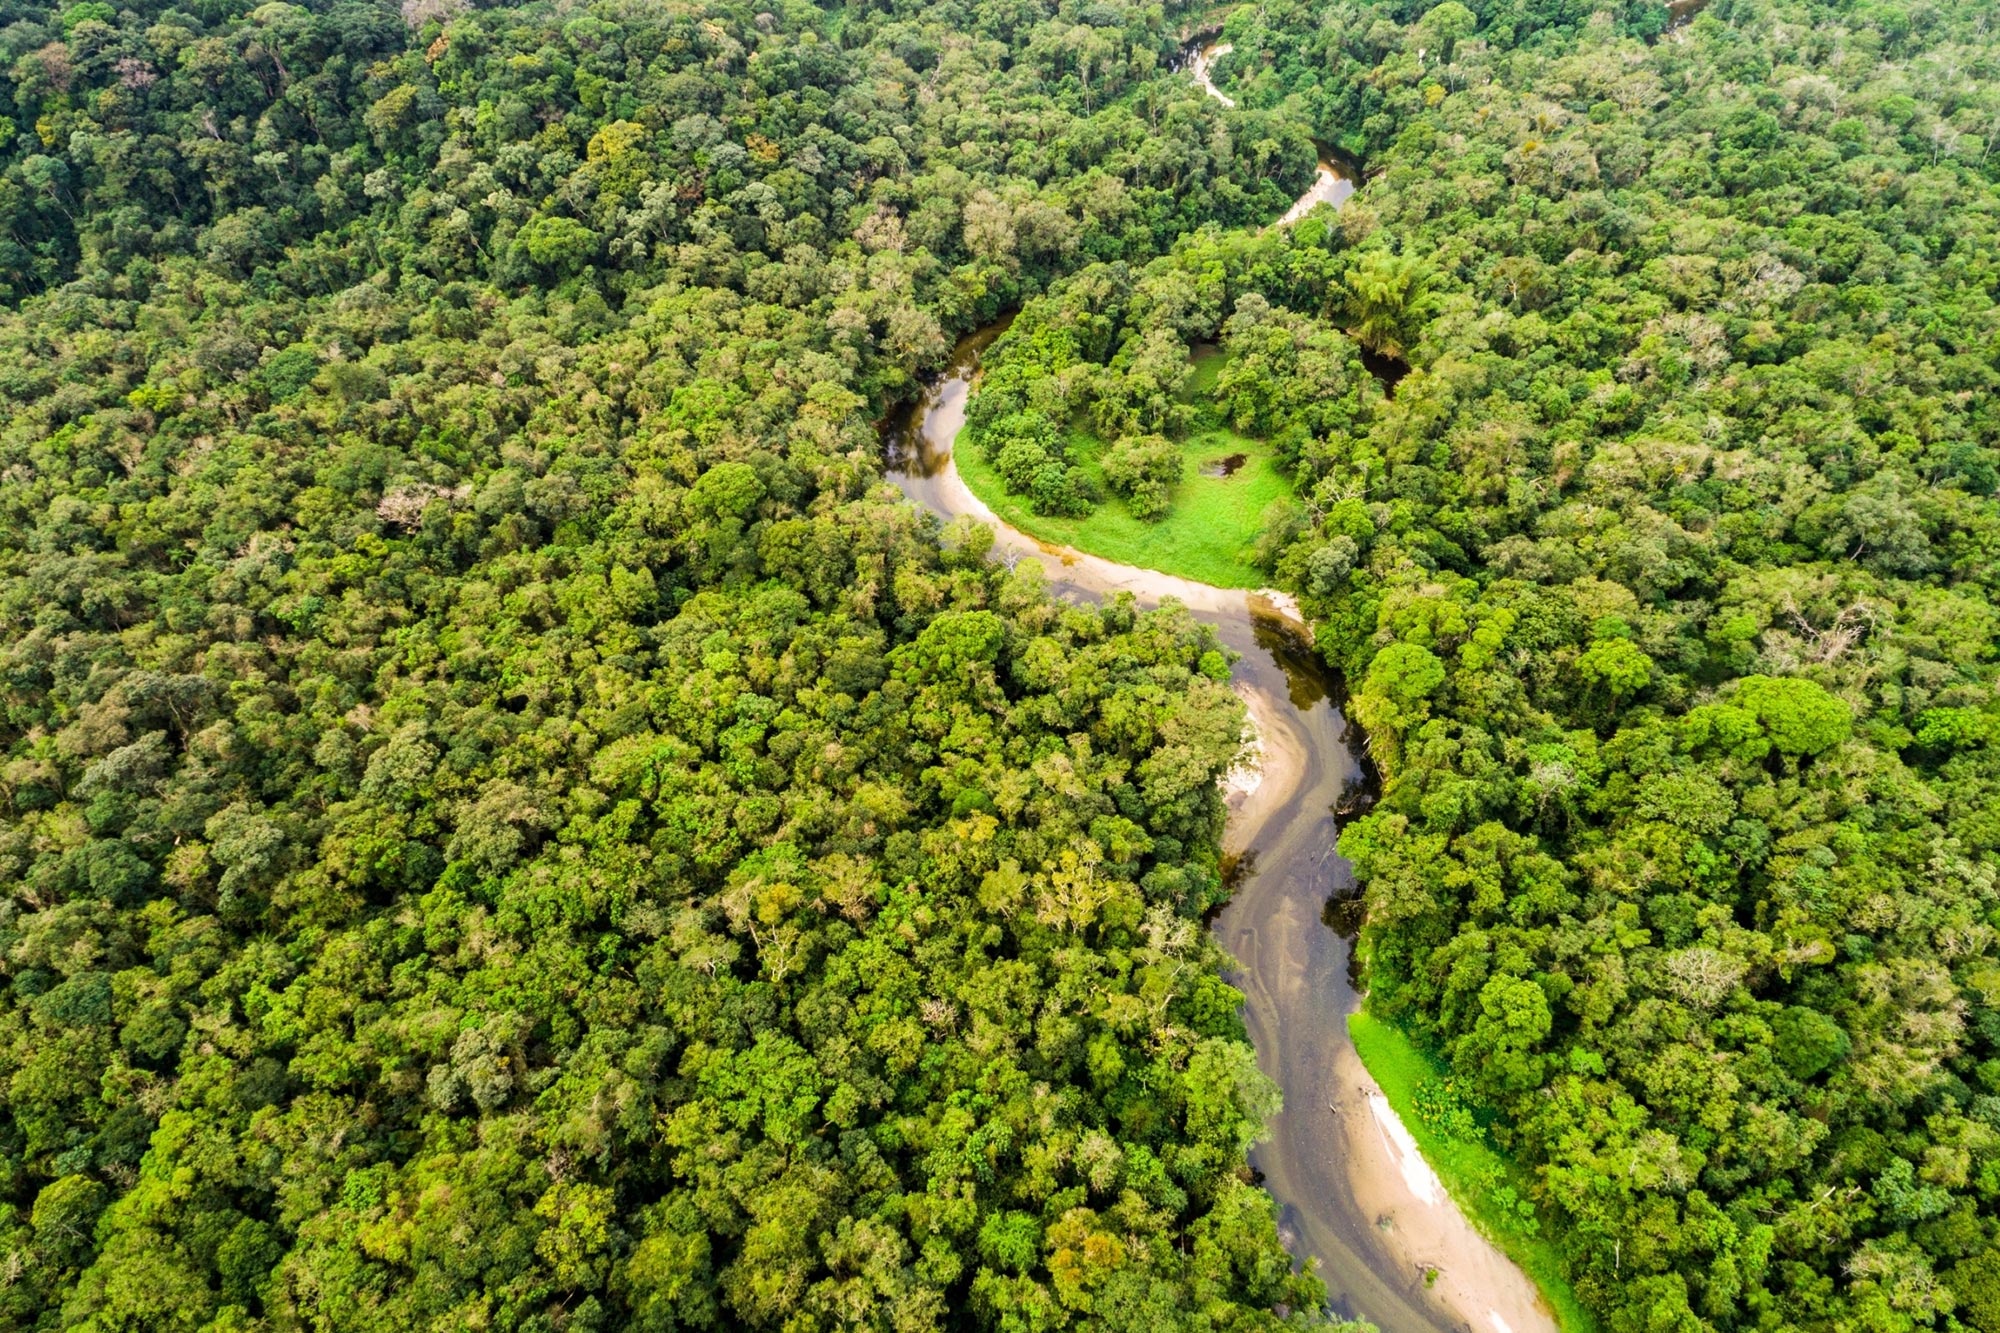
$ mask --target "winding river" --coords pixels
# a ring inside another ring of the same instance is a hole
[[[1348,979],[1350,942],[1328,924],[1329,909],[1353,889],[1349,868],[1335,852],[1336,807],[1362,774],[1333,684],[1300,622],[1281,596],[1221,589],[1042,543],[1000,521],[963,483],[950,457],[982,351],[1007,327],[1004,320],[963,339],[945,372],[887,436],[890,476],[909,498],[943,516],[973,515],[995,528],[997,559],[1039,559],[1059,594],[1087,600],[1126,590],[1148,607],[1177,598],[1239,655],[1232,677],[1256,728],[1261,755],[1254,774],[1232,774],[1224,848],[1234,894],[1215,922],[1215,937],[1236,965],[1229,978],[1245,995],[1244,1018],[1261,1066],[1281,1087],[1285,1105],[1250,1158],[1281,1210],[1281,1233],[1295,1257],[1316,1259],[1337,1313],[1370,1321],[1387,1333],[1555,1333],[1556,1323],[1532,1282],[1471,1226],[1443,1191],[1347,1038],[1346,1020],[1360,1002]],[[1279,225],[1324,200],[1338,204],[1353,192],[1352,179],[1323,156],[1315,184]],[[1183,63],[1212,95],[1229,102],[1209,79],[1210,66],[1229,49],[1210,37],[1190,43]]]
[[[1244,1018],[1261,1066],[1282,1088],[1285,1106],[1250,1159],[1281,1208],[1281,1234],[1297,1258],[1317,1258],[1335,1310],[1391,1333],[1554,1333],[1556,1325],[1531,1281],[1473,1229],[1443,1192],[1347,1039],[1345,1019],[1360,1003],[1348,980],[1349,942],[1326,923],[1328,908],[1352,886],[1346,865],[1335,853],[1335,806],[1362,774],[1330,679],[1301,625],[1276,596],[1220,589],[1040,542],[999,521],[965,486],[950,458],[981,352],[1006,327],[1004,321],[965,338],[947,371],[887,437],[890,476],[909,498],[943,516],[972,515],[995,527],[997,559],[1039,559],[1059,594],[1088,600],[1127,590],[1146,606],[1177,598],[1240,655],[1232,677],[1252,716],[1262,753],[1256,779],[1231,782],[1224,850],[1233,867],[1233,895],[1213,929],[1236,966],[1229,978],[1245,995]]]

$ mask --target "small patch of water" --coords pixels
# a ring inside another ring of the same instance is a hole
[[[1202,477],[1225,478],[1232,476],[1242,468],[1249,459],[1246,453],[1238,452],[1219,459],[1211,460],[1200,465],[1199,472]]]
[[[1666,7],[1667,11],[1666,22],[1661,32],[1649,41],[1656,42],[1664,37],[1678,40],[1700,12],[1707,7],[1709,0],[1670,0]]]
[[[1388,397],[1393,398],[1398,385],[1410,372],[1411,366],[1402,359],[1381,354],[1362,347],[1359,353],[1364,366],[1383,386]]]
[[[1668,16],[1667,31],[1672,32],[1685,27],[1706,7],[1708,0],[1672,0],[1668,5]]]
[[[1219,25],[1210,25],[1185,33],[1175,54],[1168,60],[1168,69],[1177,72],[1184,72],[1190,69],[1206,47],[1219,41],[1222,30]]]

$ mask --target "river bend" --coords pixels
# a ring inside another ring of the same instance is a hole
[[[1329,203],[1337,208],[1353,195],[1356,187],[1352,174],[1335,162],[1326,146],[1315,142],[1317,159],[1314,182],[1277,221],[1276,226],[1288,226],[1302,218],[1320,203]],[[1212,73],[1215,61],[1234,52],[1233,44],[1205,34],[1186,43],[1175,66],[1187,70],[1201,88],[1225,107],[1234,108],[1237,103],[1214,84]],[[1707,0],[1678,0],[1679,3],[1703,3]]]
[[[1300,624],[1277,597],[1213,587],[1043,544],[1001,522],[965,486],[951,460],[981,351],[1006,326],[1004,321],[963,340],[951,365],[906,419],[888,432],[890,476],[909,498],[944,517],[971,515],[994,526],[996,559],[1040,559],[1059,594],[1091,599],[1126,590],[1148,607],[1177,598],[1240,656],[1232,675],[1258,733],[1261,761],[1256,781],[1231,781],[1224,851],[1232,866],[1233,896],[1214,924],[1217,940],[1235,962],[1229,978],[1245,995],[1244,1018],[1261,1066],[1281,1087],[1285,1105],[1250,1158],[1281,1210],[1281,1232],[1294,1257],[1317,1259],[1335,1311],[1394,1333],[1554,1333],[1556,1324],[1531,1281],[1470,1226],[1438,1184],[1352,1047],[1344,1021],[1360,1001],[1348,982],[1349,944],[1324,921],[1330,902],[1352,887],[1347,865],[1335,854],[1335,805],[1361,774],[1347,724],[1333,701],[1332,683]]]

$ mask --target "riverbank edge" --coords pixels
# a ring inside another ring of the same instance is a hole
[[[1496,1224],[1502,1209],[1489,1182],[1496,1177],[1525,1198],[1530,1183],[1524,1170],[1489,1143],[1447,1140],[1432,1131],[1417,1113],[1415,1091],[1427,1078],[1447,1076],[1451,1071],[1417,1045],[1402,1029],[1369,1013],[1365,1007],[1347,1016],[1348,1033],[1355,1052],[1461,1213],[1536,1285],[1564,1333],[1601,1333],[1599,1324],[1583,1304],[1564,1274],[1556,1245],[1537,1228],[1531,1236]]]

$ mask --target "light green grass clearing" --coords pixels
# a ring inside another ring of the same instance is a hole
[[[1417,1115],[1416,1089],[1428,1079],[1448,1076],[1450,1071],[1414,1044],[1402,1031],[1361,1011],[1347,1018],[1350,1035],[1361,1059],[1461,1210],[1536,1282],[1565,1333],[1596,1333],[1598,1326],[1564,1276],[1556,1247],[1519,1209],[1529,1184],[1526,1174],[1493,1147],[1483,1134],[1476,1141],[1441,1135]]]
[[[1034,537],[1116,561],[1226,588],[1258,588],[1270,581],[1249,559],[1265,507],[1293,491],[1270,446],[1224,429],[1199,430],[1182,446],[1189,465],[1167,514],[1157,521],[1138,520],[1104,482],[1097,458],[1103,442],[1081,431],[1070,436],[1075,461],[1107,497],[1092,514],[1079,518],[1036,515],[1023,497],[1007,494],[999,477],[964,436],[954,445],[954,460],[967,486],[1005,522]],[[1242,467],[1227,478],[1200,476],[1200,465],[1240,452],[1248,456]]]
[[[1191,377],[1177,397],[1181,402],[1196,402],[1210,398],[1229,357],[1219,346],[1207,345],[1192,353],[1190,360],[1192,372]]]

